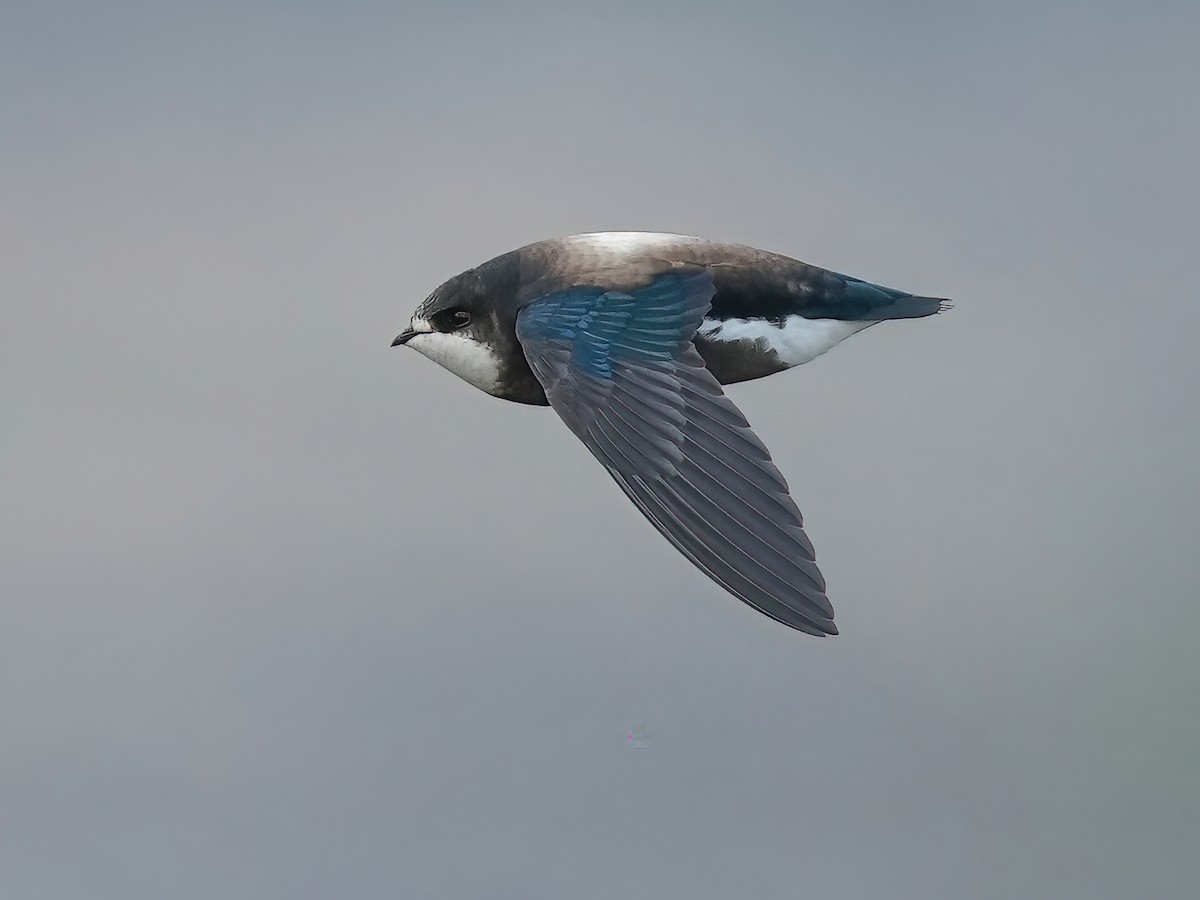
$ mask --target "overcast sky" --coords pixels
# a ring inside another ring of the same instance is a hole
[[[8,3],[0,9],[0,890],[5,898],[839,898],[1189,898],[1200,880],[1200,673],[1196,538],[1200,535],[1200,305],[1197,284],[1200,9],[1193,3],[436,3]],[[550,411],[498,402],[390,341],[428,291],[456,272],[534,239],[605,228],[674,230],[751,244],[881,283],[959,301],[948,316],[879,325],[801,369],[729,389],[788,476],[828,579],[842,637],[822,641],[787,630],[723,593],[660,539]],[[641,722],[651,746],[630,750],[626,734]]]

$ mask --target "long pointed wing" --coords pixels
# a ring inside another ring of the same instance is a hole
[[[701,270],[660,275],[649,286],[628,292],[586,287],[550,294],[536,300],[518,314],[517,334],[528,360],[555,411],[604,466],[651,523],[693,563],[732,594],[772,618],[812,635],[837,634],[832,611],[800,513],[769,453],[704,364],[691,340],[711,302],[714,289],[711,273]]]

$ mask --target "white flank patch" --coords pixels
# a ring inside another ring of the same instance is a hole
[[[876,321],[847,321],[831,319],[809,319],[796,315],[787,318],[782,328],[761,319],[704,320],[698,331],[699,335],[709,340],[728,341],[746,340],[758,342],[761,347],[772,349],[785,365],[794,366],[808,362],[832,348],[846,338],[872,325]]]
[[[490,394],[495,394],[499,388],[500,370],[499,360],[489,347],[464,335],[455,333],[423,332],[413,337],[407,345],[447,369],[474,386]]]

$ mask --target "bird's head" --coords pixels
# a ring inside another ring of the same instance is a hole
[[[518,402],[546,405],[543,389],[532,374],[516,336],[516,317],[519,310],[516,294],[518,260],[501,257],[484,265],[457,275],[440,286],[416,309],[407,328],[393,340],[392,346],[406,345],[432,360],[484,392]]]

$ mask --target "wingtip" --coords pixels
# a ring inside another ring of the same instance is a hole
[[[820,638],[839,636],[839,630],[837,626],[832,620],[827,619],[825,620],[809,620],[806,624],[809,628],[799,630],[804,630],[808,633]]]
[[[797,631],[820,638],[838,636],[840,630],[831,618],[823,618],[802,614],[788,617],[784,617],[759,609],[769,617]]]

